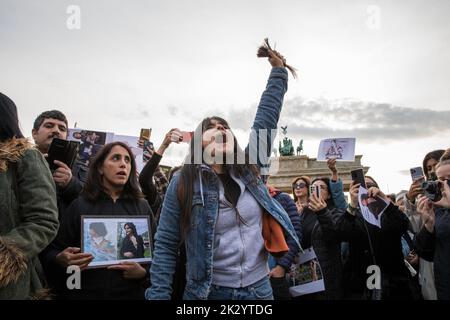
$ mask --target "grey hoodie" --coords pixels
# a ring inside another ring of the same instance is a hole
[[[222,286],[234,288],[246,287],[254,283],[268,275],[269,271],[268,262],[268,255],[264,246],[264,240],[262,234],[262,220],[263,210],[239,178],[232,174],[231,177],[240,185],[241,193],[236,208],[233,208],[231,204],[225,199],[223,186],[220,182],[220,188],[219,199],[220,203],[215,226],[214,239],[213,269],[212,284]],[[236,210],[238,211],[242,219],[240,220],[237,215]]]

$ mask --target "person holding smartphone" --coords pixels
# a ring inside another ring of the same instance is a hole
[[[416,200],[424,193],[421,186],[424,179],[433,181],[437,179],[435,171],[438,163],[445,151],[443,150],[435,150],[426,154],[423,160],[422,166],[423,178],[416,178],[419,174],[412,176],[412,183],[407,193],[403,197],[403,202],[405,209],[405,213],[410,222],[410,230],[413,234],[417,235],[424,223],[422,217],[417,210],[417,205]],[[425,300],[437,300],[437,294],[434,282],[434,272],[433,263],[419,256],[419,277],[422,294]]]
[[[341,255],[341,242],[337,235],[335,222],[338,216],[343,213],[343,210],[336,208],[335,203],[330,190],[330,179],[325,177],[323,178],[317,178],[312,181],[308,205],[301,216],[302,238],[301,244],[304,249],[312,248],[315,252],[322,269],[326,291],[304,296],[300,299],[319,299],[334,300],[343,298],[343,273]]]
[[[70,203],[79,196],[87,179],[88,170],[87,166],[79,161],[76,160],[71,170],[65,163],[55,160],[55,164],[59,167],[52,172],[53,180],[56,186],[58,217],[60,223]],[[68,130],[68,121],[65,115],[59,110],[43,111],[35,120],[33,125],[32,134],[36,146],[41,153],[46,157],[53,139],[56,138],[67,140]],[[43,266],[44,272],[48,280],[49,286],[55,293],[60,291],[58,285],[65,276],[65,272],[60,272],[59,268],[55,268],[51,258],[49,259],[47,247],[40,255],[40,259]]]
[[[58,206],[60,217],[64,210],[79,194],[87,177],[87,167],[76,162],[72,169],[68,167],[65,163],[55,160],[55,164],[59,167],[53,173],[53,178],[57,187],[58,197]],[[37,147],[42,154],[46,155],[53,140],[53,138],[57,138],[67,140],[68,130],[68,122],[66,117],[61,111],[55,110],[42,112],[34,121],[32,132],[32,136]]]

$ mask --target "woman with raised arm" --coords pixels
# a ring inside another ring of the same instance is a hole
[[[288,74],[285,68],[285,59],[279,54],[271,50],[269,60],[272,67],[267,86],[261,98],[253,125],[250,142],[245,152],[240,149],[227,121],[219,117],[209,117],[203,120],[196,130],[190,145],[190,152],[181,170],[173,177],[165,198],[156,235],[154,257],[151,268],[151,286],[146,293],[147,299],[170,299],[172,291],[172,278],[175,268],[178,247],[181,241],[185,241],[187,278],[183,299],[219,299],[223,300],[240,299],[274,299],[269,279],[268,254],[281,255],[288,251],[287,242],[299,246],[296,233],[285,210],[271,197],[260,176],[260,170],[264,170],[272,149],[273,133],[276,129],[287,87]]]

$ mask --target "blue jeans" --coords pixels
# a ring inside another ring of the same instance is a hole
[[[268,277],[264,277],[264,278],[249,286],[241,288],[232,288],[214,285],[211,286],[210,292],[208,296],[208,300],[273,300],[272,288]]]

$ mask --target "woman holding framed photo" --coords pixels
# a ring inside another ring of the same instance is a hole
[[[147,216],[150,220],[150,226],[154,223],[153,213],[138,186],[135,160],[131,150],[127,145],[121,142],[114,142],[104,146],[94,158],[90,165],[88,179],[82,193],[70,206],[63,217],[57,239],[53,245],[54,262],[63,268],[74,265],[79,267],[82,271],[81,278],[81,289],[75,290],[62,290],[58,292],[62,298],[75,299],[144,299],[144,281],[148,271],[137,262],[127,261],[105,267],[87,268],[94,259],[92,253],[82,252],[81,239],[83,235],[81,223],[83,217],[83,222],[91,216],[95,217],[104,216],[106,222],[108,217],[115,216],[121,217],[132,216]],[[99,239],[99,235],[94,231],[89,232],[93,239]],[[66,279],[61,279],[61,288],[65,288]],[[120,250],[116,247],[117,252],[116,257],[120,260]],[[154,231],[149,230],[150,240]],[[139,242],[138,238],[135,232],[135,239]],[[105,232],[100,233],[105,236]]]

